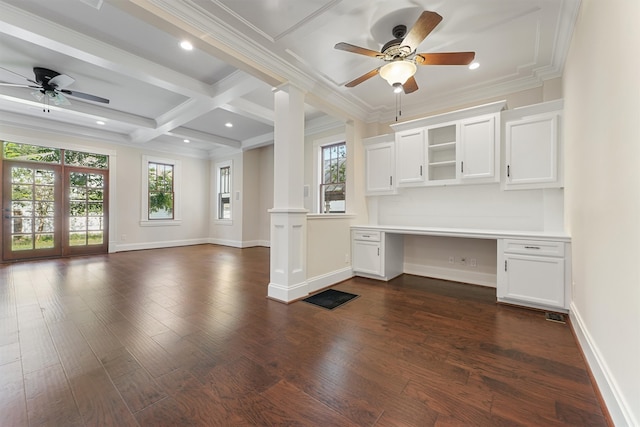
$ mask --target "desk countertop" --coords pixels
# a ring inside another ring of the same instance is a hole
[[[500,239],[504,238],[523,239],[546,240],[570,242],[571,238],[567,233],[561,232],[533,231],[511,230],[468,229],[464,228],[415,227],[411,226],[376,225],[355,225],[350,228],[354,229],[373,230],[396,234],[425,235],[433,236],[454,237],[489,239]]]

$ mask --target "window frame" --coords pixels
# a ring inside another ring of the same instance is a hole
[[[232,160],[226,160],[215,164],[215,171],[213,188],[215,189],[214,200],[215,198],[214,215],[214,221],[216,224],[229,225],[233,224],[234,207],[233,198],[233,177],[234,169]],[[229,168],[228,185],[228,193],[223,194],[229,194],[229,206],[230,218],[221,218],[220,215],[222,207],[221,200],[221,189],[221,171],[226,168]]]
[[[319,139],[314,141],[313,146],[313,154],[314,158],[313,167],[313,190],[311,195],[312,199],[312,209],[313,215],[347,215],[349,211],[348,204],[349,198],[347,188],[348,190],[349,173],[348,169],[349,161],[349,145],[347,142],[345,133]],[[346,167],[345,176],[345,212],[335,213],[325,213],[320,204],[320,186],[323,180],[322,150],[326,147],[344,143],[346,152],[345,167]]]
[[[141,200],[141,211],[140,226],[174,226],[181,225],[182,221],[181,212],[181,161],[175,159],[163,158],[153,156],[143,155],[141,166],[142,171]],[[174,195],[173,204],[173,219],[148,219],[149,203],[149,187],[148,172],[150,163],[169,165],[173,167],[173,191]]]

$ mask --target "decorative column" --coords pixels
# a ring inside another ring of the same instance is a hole
[[[301,90],[288,84],[274,89],[275,111],[274,136],[274,204],[271,210],[271,235],[270,282],[268,288],[268,297],[283,302],[289,302],[308,295],[306,276],[306,261],[307,211],[304,207],[303,193],[304,171],[304,95]]]

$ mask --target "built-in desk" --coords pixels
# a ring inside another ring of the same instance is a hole
[[[571,237],[564,233],[445,228],[369,225],[351,226],[352,242],[352,267],[355,275],[387,281],[403,273],[404,255],[404,235],[436,236],[443,237],[488,239],[497,241],[497,300],[501,302],[557,311],[568,312],[571,296]]]

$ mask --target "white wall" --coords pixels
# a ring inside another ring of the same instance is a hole
[[[270,244],[270,215],[268,210],[273,208],[274,194],[274,147],[271,145],[259,149],[260,163],[259,185],[260,191],[260,205],[259,209],[261,213],[259,220],[260,225],[258,238],[266,245]]]
[[[573,300],[571,311],[573,324],[615,424],[619,426],[640,426],[640,127],[640,28],[637,21],[640,16],[640,2],[633,0],[583,0],[565,68],[564,79],[566,159],[566,223],[573,240]]]
[[[243,152],[242,160],[243,164],[243,188],[235,188],[233,196],[234,200],[240,198],[243,207],[242,224],[242,247],[253,246],[259,245],[260,225],[260,217],[263,212],[260,212],[260,187],[259,183],[260,175],[260,154],[259,149],[248,150]]]
[[[462,185],[455,186],[416,188],[401,188],[398,195],[378,197],[377,208],[377,223],[381,225],[393,225],[501,230],[550,231],[563,231],[545,229],[545,224],[554,222],[545,220],[545,215],[551,214],[545,207],[545,191],[562,193],[563,189],[549,190],[528,190],[502,191],[499,183],[494,184]],[[555,214],[561,217],[563,212],[558,208]]]
[[[117,154],[116,171],[116,211],[111,210],[110,215],[116,214],[117,226],[117,250],[128,250],[205,243],[208,232],[208,196],[209,166],[206,160],[185,157],[122,146],[118,146],[116,150]],[[180,225],[144,227],[140,225],[143,193],[146,198],[146,189],[142,188],[142,154],[168,159],[180,161],[181,173],[180,182],[176,184],[175,192],[180,192],[180,208],[181,221]]]

